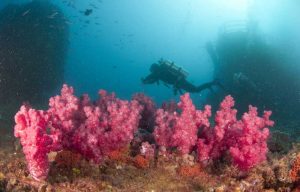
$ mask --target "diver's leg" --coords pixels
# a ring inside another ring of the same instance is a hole
[[[212,86],[218,86],[223,89],[224,89],[223,85],[217,80],[214,80],[214,81],[206,83],[203,84],[197,87],[197,92],[200,92],[206,89],[212,89]]]

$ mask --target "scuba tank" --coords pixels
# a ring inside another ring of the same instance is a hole
[[[167,71],[171,74],[179,79],[186,79],[188,75],[188,72],[183,69],[182,68],[177,66],[174,62],[166,60],[160,59],[158,62],[159,66],[163,71]]]

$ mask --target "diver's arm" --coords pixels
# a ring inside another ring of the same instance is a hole
[[[142,83],[145,84],[152,84],[159,81],[159,80],[156,75],[152,74],[151,74],[147,76],[146,77],[141,79]]]

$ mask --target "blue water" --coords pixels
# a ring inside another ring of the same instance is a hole
[[[216,42],[223,26],[231,22],[242,22],[253,21],[258,25],[257,30],[266,43],[284,55],[283,68],[293,72],[300,71],[299,59],[300,55],[300,32],[299,13],[300,3],[296,0],[276,0],[208,0],[116,0],[87,0],[83,1],[67,0],[52,0],[51,3],[59,7],[63,13],[70,31],[68,39],[68,48],[65,63],[64,82],[75,87],[76,94],[88,93],[95,98],[100,88],[115,92],[119,97],[129,99],[135,92],[143,92],[152,97],[159,103],[165,100],[178,99],[179,95],[174,95],[172,90],[163,85],[145,85],[141,84],[141,78],[149,74],[149,66],[162,58],[171,60],[189,72],[188,80],[197,85],[210,81],[214,78],[215,67],[205,48],[207,41]],[[197,104],[203,104],[210,93],[209,89],[199,93],[191,95]],[[22,5],[32,1],[18,0],[10,1],[0,1],[0,8],[3,8],[10,3]],[[298,100],[294,97],[295,103],[300,103],[300,90],[298,81],[294,89],[289,91],[299,94]],[[47,93],[49,96],[58,93],[60,85],[58,88]],[[276,88],[276,81],[280,81],[279,77],[274,77],[270,83],[274,83]],[[92,10],[91,14],[85,15],[88,8]],[[279,86],[276,90],[281,91]]]

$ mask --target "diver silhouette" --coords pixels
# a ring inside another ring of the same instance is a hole
[[[151,84],[155,83],[159,84],[159,80],[163,82],[165,86],[170,87],[170,85],[173,86],[173,91],[175,95],[179,92],[181,95],[184,91],[188,92],[193,93],[199,93],[204,90],[209,88],[211,91],[213,86],[217,86],[221,88],[223,88],[223,87],[220,82],[216,79],[210,82],[205,83],[201,85],[197,86],[194,85],[187,80],[188,73],[186,71],[179,67],[174,64],[176,63],[166,60],[161,59],[156,63],[152,64],[150,68],[150,74],[144,78],[142,78],[142,83],[145,84]]]

